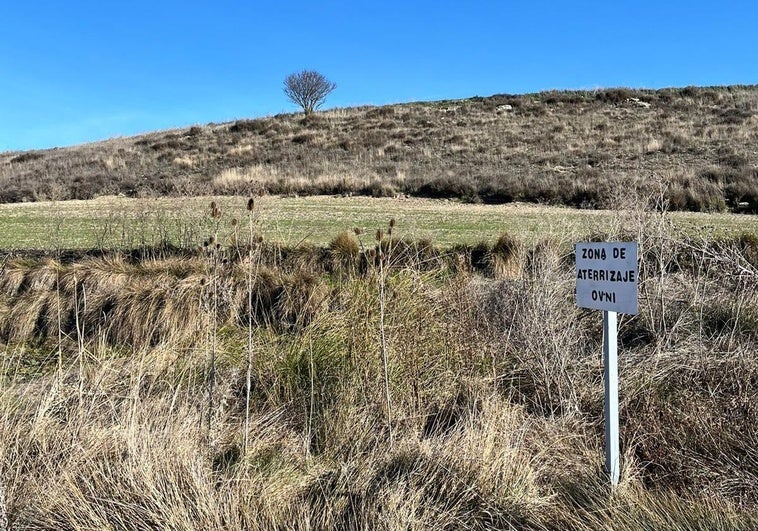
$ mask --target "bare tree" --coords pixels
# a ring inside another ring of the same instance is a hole
[[[287,97],[302,108],[306,115],[310,114],[321,106],[324,102],[327,96],[336,89],[336,84],[326,79],[320,72],[304,70],[300,72],[291,74],[284,79],[284,92]]]

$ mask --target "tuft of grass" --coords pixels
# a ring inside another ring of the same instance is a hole
[[[525,250],[523,244],[511,234],[507,232],[503,232],[498,238],[492,248],[490,257],[495,278],[499,279],[520,278],[523,272],[525,257]]]
[[[358,264],[358,260],[360,252],[360,244],[353,234],[347,231],[340,231],[329,244],[329,248],[332,259],[332,266],[335,271],[339,271],[354,272]]]

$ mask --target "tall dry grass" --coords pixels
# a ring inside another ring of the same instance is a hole
[[[259,241],[223,254],[227,262],[209,273],[208,257],[149,259],[103,258],[64,263],[54,260],[10,260],[0,276],[0,328],[4,345],[0,362],[0,480],[9,528],[50,529],[662,529],[754,529],[758,524],[758,411],[754,399],[758,386],[758,276],[748,237],[733,241],[703,241],[674,234],[661,211],[621,211],[613,236],[637,235],[642,253],[640,315],[620,319],[620,347],[622,482],[613,490],[602,469],[603,441],[599,314],[574,307],[571,242],[543,241],[529,247],[509,236],[480,248],[432,251],[424,242],[408,242],[386,233],[375,247],[349,235],[339,235],[328,249],[274,264]],[[78,312],[84,356],[80,358],[73,303],[85,292],[88,304]],[[215,385],[209,390],[207,348],[215,340]],[[210,274],[217,276],[216,313],[207,306]],[[58,368],[58,328],[62,329],[61,372]],[[506,250],[519,249],[517,262],[507,261]]]

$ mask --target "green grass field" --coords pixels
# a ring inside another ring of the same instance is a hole
[[[319,245],[327,243],[340,231],[359,227],[367,232],[385,226],[391,217],[397,220],[399,235],[415,238],[428,238],[438,245],[492,241],[505,230],[529,242],[548,235],[562,240],[580,237],[593,232],[606,232],[610,226],[623,227],[625,214],[525,204],[487,205],[438,200],[319,196],[305,197],[257,197],[253,218],[267,239],[292,245],[305,240]],[[246,227],[246,197],[161,198],[141,199],[102,197],[95,200],[6,204],[0,205],[0,249],[55,249],[126,248],[157,244],[163,241],[186,247],[196,246],[215,229],[209,208],[210,201],[217,202],[223,214],[218,227],[219,235],[233,234],[232,219],[236,218]],[[719,236],[758,231],[758,216],[674,212],[669,215],[674,225],[688,232]]]

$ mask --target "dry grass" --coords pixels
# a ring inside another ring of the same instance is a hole
[[[4,510],[12,528],[49,529],[432,529],[754,529],[758,523],[757,385],[758,279],[754,237],[714,241],[678,234],[665,214],[631,210],[616,214],[610,232],[592,238],[636,237],[642,250],[640,314],[620,321],[622,483],[612,491],[602,471],[602,394],[599,314],[574,307],[571,241],[551,239],[529,242],[508,233],[493,245],[441,249],[388,234],[377,244],[371,232],[337,234],[328,248],[270,246],[257,240],[255,252],[226,243],[217,250],[217,266],[210,270],[208,255],[157,258],[14,259],[0,273],[0,333],[5,344],[0,361],[0,486],[5,488]],[[212,340],[216,358],[209,410],[207,351]],[[248,359],[252,363],[249,414],[246,392]],[[58,330],[64,332],[60,371],[57,364]],[[252,270],[252,304],[248,305],[248,276]],[[392,426],[385,402],[391,396]]]
[[[310,321],[327,296],[323,282],[313,274],[302,271],[287,274],[282,268],[275,270],[257,266],[252,296],[254,303],[251,309],[247,309],[246,258],[231,265],[224,265],[211,274],[203,257],[159,259],[133,263],[117,255],[113,258],[86,259],[70,264],[62,264],[54,260],[31,261],[22,259],[12,260],[6,264],[0,284],[4,302],[0,334],[4,341],[13,343],[54,338],[60,329],[66,337],[75,338],[77,323],[107,344],[150,347],[164,342],[195,344],[203,339],[202,332],[207,326],[211,279],[217,278],[217,320],[222,324],[236,325],[247,322],[247,312],[252,312],[253,322],[261,325],[270,324],[280,328],[299,326]]]
[[[59,150],[0,154],[0,202],[78,199],[120,194],[142,197],[256,193],[261,189],[274,194],[356,194],[385,197],[404,195],[453,198],[474,202],[502,203],[521,201],[595,208],[614,208],[614,188],[648,191],[661,177],[670,185],[666,195],[672,208],[684,210],[758,212],[757,140],[758,90],[755,86],[718,87],[652,90],[614,89],[578,92],[552,92],[515,96],[505,95],[461,100],[333,110],[307,116],[292,114],[156,133]],[[510,111],[498,110],[501,105],[511,105]]]

